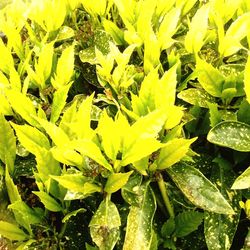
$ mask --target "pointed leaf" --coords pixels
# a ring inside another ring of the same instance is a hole
[[[188,199],[196,206],[208,211],[216,213],[225,214],[234,214],[234,211],[219,191],[200,171],[189,165],[185,163],[181,163],[173,166],[167,169],[167,171],[170,176],[176,184],[181,190]]]
[[[238,151],[245,152],[249,152],[250,150],[250,125],[236,121],[225,121],[218,124],[210,130],[207,136],[207,140],[211,142],[220,146],[231,148]]]
[[[59,203],[53,198],[48,194],[42,191],[33,191],[34,194],[38,196],[45,207],[47,209],[54,212],[58,212],[63,210]]]
[[[241,175],[237,177],[237,178],[233,184],[232,189],[245,189],[250,187],[250,167],[248,167]]]
[[[236,230],[239,222],[241,209],[239,203],[241,200],[241,194],[236,191],[232,191],[230,188],[235,177],[231,164],[220,158],[215,158],[214,162],[218,163],[218,166],[214,166],[212,170],[212,174],[211,179],[216,185],[220,190],[224,197],[229,203],[235,211],[235,215],[230,215],[218,214],[205,211],[204,226],[204,230],[206,242],[207,246],[209,250],[215,250],[219,249],[224,250],[229,250],[233,241]]]
[[[154,216],[156,208],[156,203],[154,195],[148,183],[146,183],[140,187],[142,192],[140,198],[140,206],[131,206],[127,221],[126,233],[124,243],[123,250],[140,249],[149,250],[151,245],[153,231],[152,226]]]
[[[90,232],[92,239],[100,249],[108,249],[112,250],[114,247],[119,238],[119,234],[120,234],[119,228],[121,224],[120,216],[117,208],[116,205],[112,202],[106,199],[107,200],[102,201],[100,205],[95,213],[92,218],[89,225],[90,229]]]
[[[110,194],[115,192],[122,188],[127,182],[130,176],[133,172],[134,171],[130,171],[126,173],[113,173],[109,176],[104,189],[105,192],[110,193]]]
[[[190,146],[196,139],[197,138],[189,139],[176,138],[167,142],[161,150],[160,153],[159,157],[156,162],[158,169],[165,169],[173,165],[178,162],[185,156],[188,151]]]
[[[0,221],[0,235],[1,235],[11,240],[18,241],[22,241],[28,239],[29,237],[28,235],[24,233],[25,232],[18,227],[18,226],[4,221]]]
[[[175,234],[177,237],[183,237],[198,229],[198,226],[202,223],[204,215],[203,214],[203,213],[195,211],[185,211],[183,212],[178,214],[175,218],[175,223],[176,227]]]
[[[9,168],[12,174],[14,169],[14,164],[16,156],[16,138],[14,134],[13,130],[10,125],[9,122],[7,122],[2,114],[0,112],[0,157],[1,161],[5,163]]]

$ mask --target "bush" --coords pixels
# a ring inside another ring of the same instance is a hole
[[[0,101],[0,198],[0,246],[10,249],[128,249],[248,249],[250,243],[248,232],[250,209],[250,157],[250,60],[248,55],[250,40],[250,5],[248,0],[203,1],[187,0],[180,1],[122,0],[42,0],[20,0],[16,1],[3,1],[0,6]]]

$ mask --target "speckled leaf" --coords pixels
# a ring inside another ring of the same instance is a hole
[[[16,156],[16,138],[14,134],[14,132],[9,123],[4,117],[1,113],[0,115],[0,157],[1,161],[5,163],[9,168],[9,169],[12,174],[14,170],[14,164]]]
[[[96,56],[95,53],[95,49],[94,47],[90,47],[80,51],[79,53],[79,57],[82,62],[86,62],[92,64],[96,64],[97,62]]]
[[[208,211],[216,213],[225,214],[235,214],[232,208],[219,191],[200,171],[184,162],[175,165],[167,169],[168,173],[172,179],[181,190],[188,199],[196,206]]]
[[[155,197],[148,183],[146,183],[140,187],[141,191],[140,199],[140,206],[131,206],[127,221],[126,233],[124,243],[123,250],[139,249],[144,250],[148,250],[150,249],[153,233],[152,225],[155,212],[156,208],[156,202]]]
[[[207,136],[208,141],[209,141],[220,146],[231,148],[235,150],[245,152],[249,152],[250,150],[250,125],[243,123],[235,121],[225,121],[218,124],[213,128],[210,130]]]
[[[202,89],[193,88],[189,88],[189,89],[181,91],[178,95],[178,99],[179,98],[193,105],[196,105],[200,107],[208,108],[207,103],[215,103],[215,98]]]
[[[232,170],[232,166],[226,161],[220,158],[215,159],[215,161],[219,165],[213,167],[211,179],[216,185],[224,197],[232,207],[236,213],[233,215],[218,214],[205,211],[204,228],[205,237],[207,246],[209,250],[218,250],[216,249],[225,250],[229,250],[231,246],[239,221],[240,217],[240,211],[239,202],[241,199],[241,195],[239,192],[231,190],[230,187],[232,183],[235,178],[235,174]]]
[[[56,40],[59,41],[65,40],[71,38],[75,35],[74,29],[73,29],[68,26],[62,26],[61,28],[60,26],[59,32],[57,36]]]
[[[245,189],[250,188],[250,167],[248,167],[235,181],[232,186],[232,189]]]
[[[125,186],[121,189],[121,193],[124,200],[129,204],[133,206],[139,206],[140,202],[140,193],[141,189],[140,188],[142,181],[142,175],[138,174],[131,175],[128,181]]]
[[[120,216],[116,206],[114,203],[107,199],[103,201],[102,201],[99,207],[93,216],[91,220],[89,225],[90,229],[90,232],[92,239],[99,248],[101,250],[112,250],[114,247],[116,243],[119,238],[119,234],[120,234],[119,228],[121,224]]]
[[[97,29],[94,33],[94,44],[97,49],[102,52],[103,55],[107,55],[110,51],[109,42],[112,42],[112,38],[103,30]]]

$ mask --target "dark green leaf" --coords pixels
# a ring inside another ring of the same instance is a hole
[[[230,215],[218,214],[205,211],[204,226],[204,230],[207,246],[209,250],[215,250],[219,249],[224,250],[229,250],[231,246],[239,221],[240,217],[240,212],[241,210],[239,204],[241,197],[240,193],[236,191],[231,190],[230,188],[235,178],[235,174],[232,170],[232,166],[228,162],[221,158],[216,158],[215,161],[218,165],[213,167],[211,179],[214,182],[225,198],[235,211],[235,215]]]
[[[107,249],[112,250],[114,247],[119,238],[120,231],[119,230],[120,224],[121,226],[120,216],[115,204],[107,199],[103,201],[102,201],[99,207],[93,216],[91,220],[89,225],[90,229],[90,232],[92,239],[99,248],[100,249]]]
[[[218,124],[213,128],[210,130],[207,136],[208,141],[217,145],[226,147],[231,148],[235,150],[245,152],[249,152],[250,150],[250,125],[243,123],[235,121],[225,121]]]
[[[173,218],[169,218],[163,225],[161,229],[161,235],[164,237],[172,236],[170,235],[174,232],[176,224],[175,226],[175,219]]]
[[[226,214],[235,214],[232,208],[219,191],[200,171],[186,163],[181,163],[173,166],[167,169],[167,171],[170,176],[176,184],[190,201],[196,206],[208,211],[217,213]]]
[[[127,221],[126,234],[123,249],[125,250],[138,249],[142,249],[149,250],[151,245],[152,235],[153,231],[152,226],[154,215],[156,208],[156,204],[155,197],[148,183],[146,183],[140,186],[142,192],[140,196],[140,206],[131,206]]]
[[[176,227],[175,231],[175,235],[178,237],[183,237],[187,235],[196,230],[197,230],[198,226],[202,223],[204,215],[202,213],[194,211],[184,211],[176,216],[175,219]]]

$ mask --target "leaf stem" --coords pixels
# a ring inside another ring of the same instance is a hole
[[[174,218],[175,217],[173,208],[169,199],[167,189],[165,184],[161,173],[158,173],[157,176],[157,180],[160,191],[166,208],[171,218]]]

